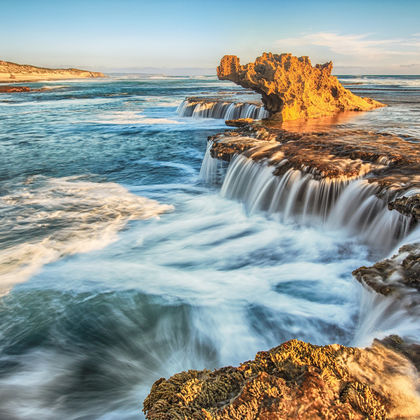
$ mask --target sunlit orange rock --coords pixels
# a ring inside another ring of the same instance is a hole
[[[204,370],[200,371],[194,370],[178,373],[168,379],[162,378],[156,381],[144,403],[144,411],[148,420],[192,419],[197,420],[221,420],[324,419],[351,419],[355,420],[416,418],[420,413],[420,400],[416,392],[417,371],[412,363],[418,360],[418,346],[406,345],[395,335],[381,342],[377,341],[369,348],[361,349],[341,346],[337,344],[320,347],[296,340],[292,340],[270,350],[257,353],[255,359],[243,363],[238,367],[225,367],[214,371]]]
[[[271,118],[282,121],[325,116],[342,111],[366,111],[386,105],[369,98],[358,97],[342,86],[335,76],[331,76],[332,62],[327,63],[313,67],[308,57],[296,57],[290,54],[280,54],[264,53],[261,57],[257,58],[254,63],[240,65],[239,57],[228,55],[223,57],[217,71],[219,79],[232,81],[237,84],[260,93],[266,110],[270,112]]]

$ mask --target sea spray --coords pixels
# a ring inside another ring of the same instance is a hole
[[[4,245],[8,245],[0,251],[0,289],[3,294],[15,284],[26,280],[43,266],[67,255],[99,249],[114,241],[117,237],[117,233],[129,220],[150,218],[172,209],[170,205],[162,205],[152,200],[132,194],[120,185],[113,183],[102,183],[87,181],[80,177],[48,178],[40,175],[29,179],[12,193],[2,196],[0,204],[3,215],[3,230],[10,232],[4,235]],[[15,232],[19,230],[19,242],[14,238]]]

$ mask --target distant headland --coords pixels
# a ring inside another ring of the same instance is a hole
[[[39,67],[28,65],[22,65],[11,62],[3,61],[0,60],[0,82],[30,82],[52,80],[54,80],[88,78],[95,78],[106,77],[103,73],[71,68],[65,69],[52,69]]]

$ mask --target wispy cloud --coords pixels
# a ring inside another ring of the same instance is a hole
[[[414,61],[420,60],[420,32],[405,38],[393,38],[379,39],[374,37],[374,34],[343,34],[332,32],[318,32],[316,33],[307,33],[300,36],[280,39],[276,41],[275,46],[282,51],[289,51],[296,54],[310,55],[311,57],[325,59],[332,59],[338,66],[353,65],[375,65],[388,66],[410,64]]]

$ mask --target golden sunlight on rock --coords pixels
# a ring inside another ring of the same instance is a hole
[[[332,62],[327,63],[313,67],[308,57],[296,57],[290,54],[280,54],[264,53],[261,57],[257,58],[254,63],[240,65],[239,57],[228,55],[223,57],[217,71],[219,79],[232,81],[237,84],[261,94],[265,109],[269,112],[272,119],[283,121],[295,120],[302,118],[311,118],[331,115],[341,111],[366,111],[386,105],[369,98],[358,97],[342,86],[335,76],[331,76]]]

